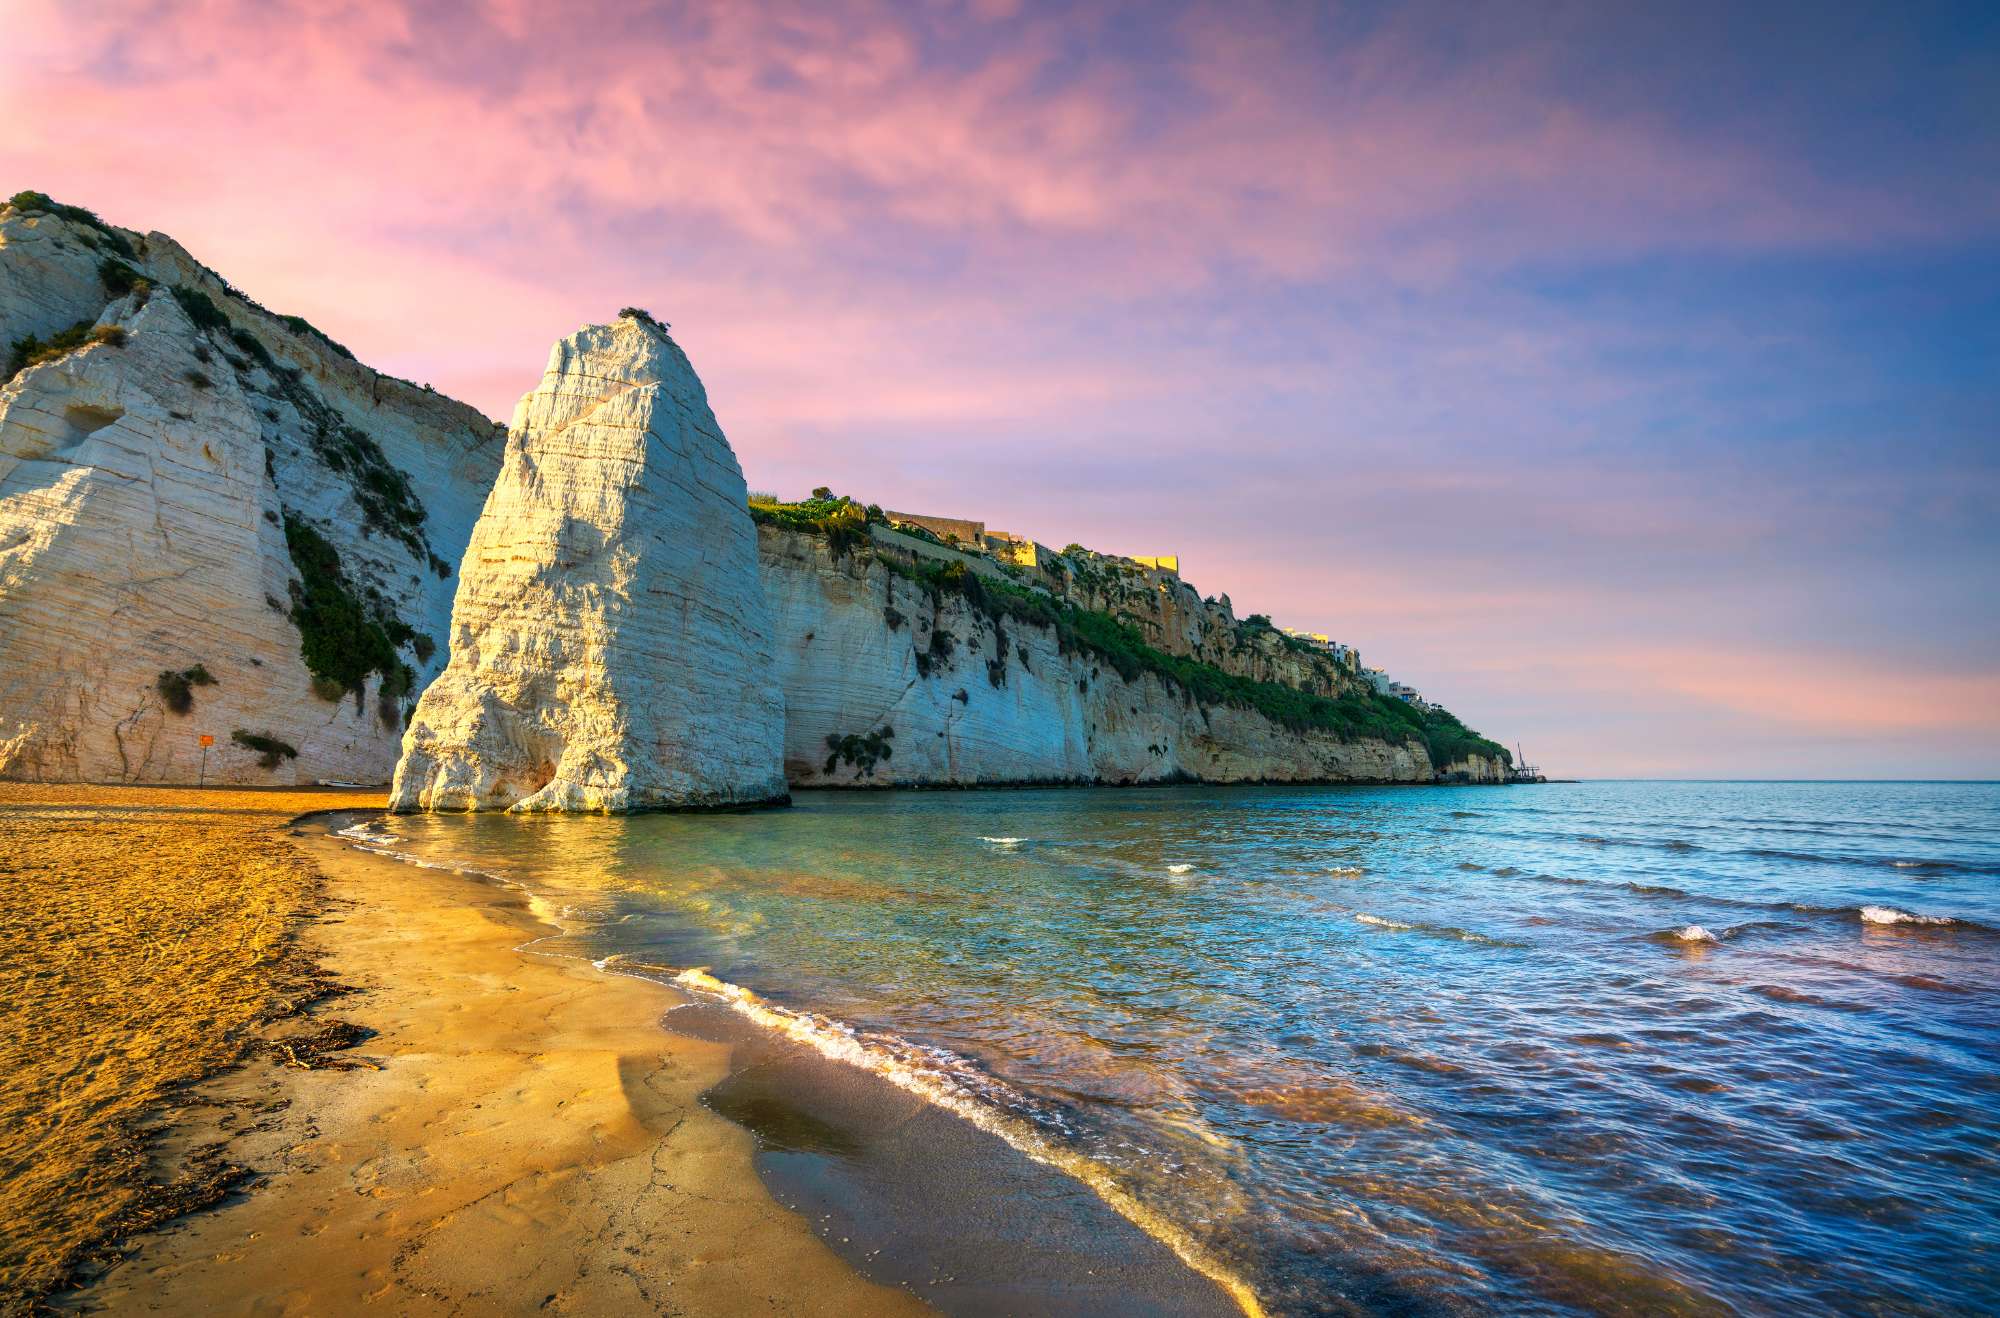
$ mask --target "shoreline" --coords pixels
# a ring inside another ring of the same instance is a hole
[[[502,880],[377,855],[332,834],[344,823],[383,813],[379,802],[298,816],[275,831],[319,879],[296,949],[339,987],[283,1023],[294,1040],[322,1028],[336,1048],[314,1069],[243,1058],[190,1085],[154,1150],[156,1163],[218,1148],[245,1170],[223,1200],[121,1241],[125,1259],[42,1302],[50,1309],[319,1312],[386,1303],[398,1312],[445,1312],[457,1304],[589,1313],[647,1307],[720,1314],[771,1310],[882,1315],[943,1308],[964,1313],[1238,1313],[1227,1294],[1065,1175],[867,1072],[811,1055],[669,984],[533,947],[562,930],[536,912],[531,894]],[[274,1031],[264,1030],[242,1052],[267,1052]]]
[[[376,1304],[396,1313],[446,1313],[465,1303],[511,1311],[616,1312],[670,1307],[723,1314],[810,1309],[835,1313],[923,1313],[915,1297],[862,1280],[761,1187],[751,1166],[752,1136],[701,1105],[700,1094],[728,1075],[727,1047],[671,1035],[656,1024],[678,997],[663,986],[522,949],[553,931],[520,895],[493,882],[368,855],[334,838],[326,816],[284,830],[323,879],[324,902],[300,941],[349,991],[330,1012],[370,1033],[322,1069],[251,1063],[198,1083],[198,1099],[228,1136],[230,1156],[255,1170],[256,1181],[221,1204],[129,1240],[133,1255],[83,1287],[48,1297],[48,1307],[173,1313],[349,1311]],[[187,1147],[209,1133],[182,1126],[168,1143]],[[243,1110],[271,1114],[251,1123],[230,1119]]]

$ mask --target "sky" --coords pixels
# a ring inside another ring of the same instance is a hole
[[[33,187],[129,227],[167,232],[264,304],[309,318],[370,363],[508,417],[560,336],[636,304],[673,323],[753,486],[794,498],[821,484],[866,500],[1124,554],[1178,553],[1190,582],[1285,625],[1327,633],[1563,776],[2000,777],[2000,5],[1978,4],[1255,3],[532,3],[528,0],[0,0],[0,194]]]

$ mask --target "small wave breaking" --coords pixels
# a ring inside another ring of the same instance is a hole
[[[1861,921],[1868,924],[1888,925],[1950,926],[1959,923],[1951,917],[1919,914],[1881,905],[1863,905],[1857,913]]]
[[[1357,922],[1396,932],[1411,932],[1454,939],[1466,942],[1511,947],[1521,945],[1462,928],[1417,922],[1407,922],[1365,913],[1355,913],[1354,917]]]

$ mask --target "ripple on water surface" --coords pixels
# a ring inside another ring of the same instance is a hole
[[[1208,789],[800,796],[789,813],[629,820],[393,819],[396,849],[507,875],[585,914],[565,940],[581,956],[627,955],[735,1001],[772,1030],[806,1030],[825,1051],[892,1072],[1062,1164],[1201,1265],[1246,1280],[1278,1311],[1478,1309],[1684,1313],[1877,1309],[1994,1310],[2000,1149],[2000,788],[1970,784],[1626,784],[1502,789],[1368,790]]]

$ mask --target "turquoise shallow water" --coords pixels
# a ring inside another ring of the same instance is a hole
[[[624,819],[396,818],[371,826],[392,850],[519,880],[565,917],[557,949],[708,987],[739,986],[756,1017],[982,1118],[1014,1140],[1054,1150],[1285,1312],[1993,1312],[2000,1291],[2000,785],[1608,783],[1496,789],[1153,789],[971,793],[802,794],[789,812]]]

